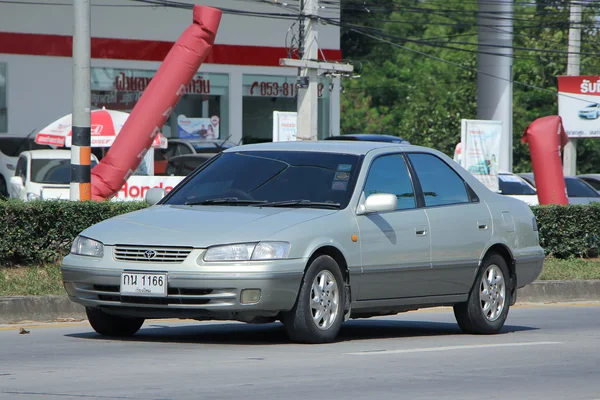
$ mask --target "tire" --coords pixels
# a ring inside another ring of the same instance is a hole
[[[320,255],[312,261],[305,273],[295,305],[282,319],[289,338],[294,342],[312,344],[333,342],[337,336],[343,322],[344,316],[345,292],[345,283],[339,266],[332,257],[325,255]],[[327,284],[328,290],[320,297],[315,290]],[[313,303],[312,299],[317,299],[317,303]],[[322,314],[325,309],[326,314]]]
[[[105,336],[126,337],[132,336],[140,329],[144,322],[144,318],[132,317],[125,317],[108,314],[98,308],[86,307],[86,313],[90,324],[95,331],[100,334]]]
[[[507,318],[511,302],[511,296],[512,290],[509,270],[503,257],[496,253],[490,253],[484,260],[477,274],[467,302],[454,305],[454,314],[459,326],[464,333],[475,334],[495,334],[501,330]],[[491,280],[495,281],[495,285],[487,290],[485,283]],[[487,295],[491,290],[491,296]]]
[[[9,197],[8,188],[5,178],[1,175],[0,176],[0,199],[7,198]]]

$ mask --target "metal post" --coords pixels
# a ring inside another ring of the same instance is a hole
[[[500,172],[512,172],[513,156],[512,111],[512,94],[513,36],[514,0],[497,0],[492,2],[485,0],[479,0],[478,23],[478,46],[479,52],[477,56],[478,69],[477,84],[477,119],[502,121],[502,128],[498,166]]]
[[[581,34],[582,4],[573,0],[570,4],[570,23],[568,49],[567,71],[567,75],[572,76],[578,76],[580,73],[580,56]],[[570,138],[564,148],[563,167],[563,174],[566,176],[573,176],[577,174],[577,138]]]
[[[297,140],[318,140],[318,68],[301,67],[298,95],[297,132]],[[302,10],[306,16],[305,29],[305,34],[302,40],[303,46],[302,59],[305,61],[313,60],[318,61],[318,53],[317,20],[310,17],[318,15],[318,0],[304,0]]]
[[[90,0],[73,0],[74,16],[73,45],[73,93],[71,162],[70,200],[91,200],[91,119],[90,110],[91,104],[90,81],[91,38],[90,27],[91,23],[90,6]]]

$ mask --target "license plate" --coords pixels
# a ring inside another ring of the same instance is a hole
[[[167,278],[166,274],[141,273],[122,272],[120,290],[121,295],[140,296],[158,296],[162,297],[167,296]]]

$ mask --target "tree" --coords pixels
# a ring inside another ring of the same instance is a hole
[[[343,81],[341,132],[370,132],[391,134],[403,137],[416,144],[434,147],[452,156],[455,145],[460,139],[460,122],[462,118],[473,119],[477,116],[476,99],[477,1],[434,0],[369,2],[369,13],[363,9],[365,2],[351,1],[342,3],[342,47],[344,58],[358,60],[361,79]],[[531,171],[529,149],[521,140],[524,130],[535,119],[543,116],[557,114],[557,76],[566,72],[569,11],[565,1],[544,1],[535,5],[515,4],[514,24],[513,115],[514,171],[518,172]],[[591,56],[600,49],[600,42],[593,19],[598,5],[593,2],[583,16],[581,72],[586,75],[600,72],[600,58]],[[578,142],[578,172],[597,172],[600,158],[600,139],[588,139]]]

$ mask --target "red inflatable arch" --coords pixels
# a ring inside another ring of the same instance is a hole
[[[540,204],[568,204],[561,158],[561,153],[568,140],[560,116],[546,116],[535,120],[528,126],[522,138],[522,141],[529,144],[533,171],[535,178],[536,188]]]
[[[115,195],[131,175],[138,167],[154,139],[184,92],[186,88],[213,46],[222,15],[222,11],[211,7],[195,5],[193,11],[193,24],[188,27],[173,46],[134,108],[107,154],[91,172],[92,200],[105,200]]]

